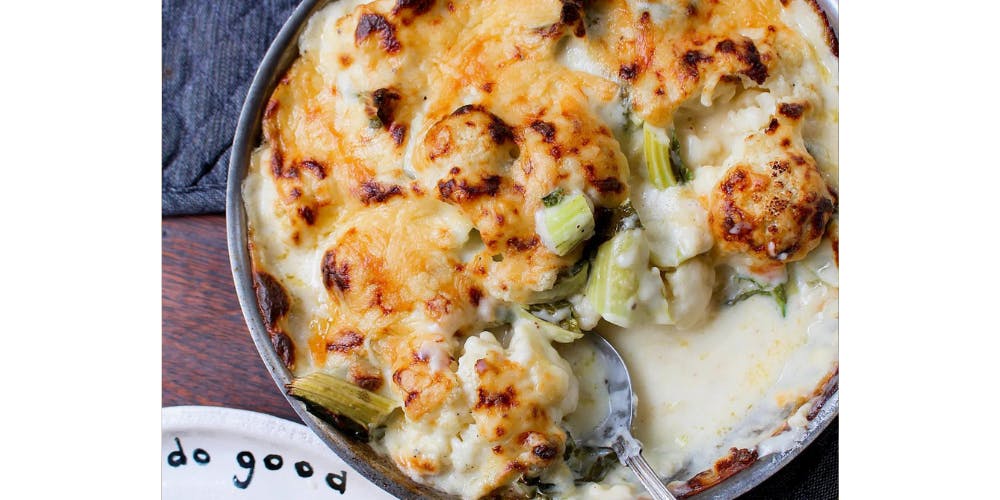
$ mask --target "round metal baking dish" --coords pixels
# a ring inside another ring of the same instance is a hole
[[[261,142],[261,125],[264,108],[280,77],[298,56],[297,41],[310,16],[332,0],[305,0],[295,10],[271,45],[257,71],[243,107],[235,134],[228,177],[226,210],[228,245],[231,267],[240,304],[253,340],[267,368],[283,394],[285,385],[291,381],[291,374],[284,365],[273,347],[258,306],[248,248],[247,218],[241,187],[248,170],[251,153]],[[307,411],[304,404],[286,395],[289,403],[302,420],[337,454],[369,480],[399,498],[442,497],[442,493],[413,481],[386,458],[376,453],[366,444],[348,437]],[[745,493],[771,476],[792,460],[822,432],[837,415],[839,406],[839,394],[836,374],[828,385],[827,398],[815,412],[804,440],[790,451],[762,457],[750,466],[712,487],[689,498],[700,499],[731,499]],[[833,31],[837,34],[839,22],[839,8],[837,0],[811,0],[824,10]]]

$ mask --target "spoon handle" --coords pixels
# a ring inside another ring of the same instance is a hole
[[[639,481],[653,497],[653,500],[676,500],[667,488],[649,465],[645,458],[640,454],[625,458],[625,463],[639,479]]]
[[[620,435],[617,440],[613,443],[613,447],[625,465],[630,468],[654,500],[676,500],[647,461],[642,455],[640,445],[633,439],[628,439]]]
[[[628,467],[632,469],[643,485],[652,496],[654,500],[677,500],[669,491],[645,459],[640,453],[631,457],[626,458],[625,462]]]

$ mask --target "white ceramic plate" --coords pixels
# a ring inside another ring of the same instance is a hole
[[[303,425],[265,414],[228,408],[195,406],[176,406],[162,409],[162,434],[161,457],[162,499],[274,499],[278,498],[311,499],[345,498],[352,499],[390,499],[394,498],[364,478],[336,456],[313,432]]]

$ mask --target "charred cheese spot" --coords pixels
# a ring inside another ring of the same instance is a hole
[[[831,25],[828,17],[819,4],[817,0],[806,0],[815,13],[822,21],[824,29],[825,40],[834,57],[839,57],[839,41]],[[787,5],[788,0],[781,0],[783,5]]]
[[[382,376],[377,373],[371,373],[357,372],[352,367],[351,374],[351,378],[354,383],[360,387],[373,392],[378,391],[383,386],[384,382]]]
[[[280,101],[273,98],[269,100],[267,105],[265,109],[264,118],[266,120],[274,119],[273,118],[277,111],[280,106]]]
[[[717,461],[711,470],[703,471],[684,483],[682,487],[676,493],[680,496],[691,496],[704,490],[747,468],[757,460],[757,450],[731,448],[728,455]]]
[[[501,177],[497,175],[483,177],[477,182],[473,181],[472,183],[464,179],[456,181],[456,178],[451,178],[446,181],[439,181],[437,186],[440,197],[444,200],[460,203],[468,201],[473,201],[482,196],[492,197],[498,194],[501,182]],[[461,171],[456,168],[453,175],[457,175]]]
[[[404,196],[401,186],[395,185],[386,186],[374,180],[367,180],[360,187],[359,197],[362,203],[366,205],[374,203],[382,203],[391,198],[397,196]]]
[[[554,39],[562,38],[568,31],[578,38],[583,38],[586,34],[586,28],[584,16],[585,1],[581,0],[561,0],[561,7],[558,21],[532,30],[536,34],[543,38]]]
[[[290,165],[286,166],[285,158],[280,149],[278,149],[273,151],[271,159],[271,172],[275,179],[279,179],[286,178],[293,179],[298,177],[298,169],[294,166]]]
[[[529,239],[525,239],[514,237],[509,238],[507,241],[507,247],[515,251],[522,252],[530,250],[538,246],[539,242],[538,235],[532,237]]]
[[[396,38],[396,27],[382,15],[375,13],[363,13],[360,17],[355,32],[355,40],[358,45],[370,38],[377,37],[379,46],[388,54],[393,54],[397,52],[401,49],[401,44]]]
[[[399,15],[402,13],[408,14],[411,16],[418,16],[426,13],[435,5],[435,0],[396,0],[396,3],[392,10],[392,15]]]
[[[380,88],[366,95],[365,104],[365,111],[369,118],[377,121],[378,126],[385,126],[387,127],[393,123],[395,111],[398,102],[401,98],[400,94],[395,90],[391,88]]]
[[[581,37],[585,36],[586,32],[584,21],[584,0],[562,0],[563,5],[560,14],[560,23],[568,28],[572,28],[573,34],[577,37]]]
[[[481,290],[474,287],[469,289],[469,299],[470,303],[474,306],[478,306],[483,295]]]
[[[505,410],[517,405],[516,393],[513,387],[508,386],[499,392],[492,392],[481,387],[478,391],[478,400],[475,406],[476,409],[484,409],[499,411]]]
[[[273,346],[278,357],[289,370],[295,369],[295,348],[294,344],[288,335],[282,331],[272,331],[270,337]]]
[[[794,120],[801,118],[807,105],[800,103],[781,103],[779,106],[778,111],[783,115]]]
[[[584,166],[588,183],[596,189],[600,194],[616,194],[621,193],[625,190],[626,185],[616,177],[600,177],[596,174],[594,165],[589,164]]]
[[[269,274],[264,272],[256,272],[254,275],[254,288],[256,293],[258,306],[267,329],[271,332],[276,331],[278,327],[278,321],[286,315],[290,308],[290,300],[286,291],[279,281]]]
[[[326,173],[327,169],[321,162],[313,160],[305,160],[300,163],[300,168],[312,173],[317,179],[322,180],[326,178]],[[296,190],[298,188],[292,188]]]
[[[531,129],[541,134],[543,140],[547,143],[552,143],[555,138],[555,129],[552,124],[541,120],[535,120],[530,125]]]
[[[550,461],[560,454],[563,439],[538,432],[527,432],[519,435],[518,440],[525,449],[530,451],[521,460],[523,464],[532,467],[543,467]]]
[[[631,63],[620,66],[618,74],[620,79],[627,81],[631,81],[635,79],[637,75],[638,69],[638,64],[635,63]]]
[[[312,206],[301,206],[296,209],[297,216],[302,219],[306,225],[310,226],[315,224],[316,216],[316,212]]]
[[[769,123],[767,128],[765,129],[765,133],[770,135],[774,133],[778,128],[779,127],[779,123],[777,119],[776,118],[772,118]]]
[[[540,444],[533,447],[532,451],[535,456],[544,461],[550,460],[556,457],[559,452],[558,448],[547,443],[545,444]]]
[[[712,56],[704,54],[697,50],[689,50],[683,56],[682,61],[684,70],[693,78],[697,78],[699,74],[699,65],[712,62],[715,60]]]
[[[348,263],[343,261],[338,264],[336,253],[331,250],[326,252],[323,258],[322,271],[324,286],[329,290],[335,289],[342,292],[350,289],[351,278],[350,277],[350,268]]]
[[[343,353],[349,352],[363,345],[364,341],[364,336],[356,331],[350,330],[345,330],[338,333],[334,339],[327,342],[326,347],[327,351]]]
[[[761,56],[756,46],[753,41],[749,39],[744,39],[739,45],[728,38],[719,42],[716,46],[717,53],[732,55],[743,65],[738,71],[757,84],[763,84],[768,76],[768,68],[762,61]]]
[[[534,29],[534,33],[543,38],[552,39],[556,39],[561,38],[564,32],[564,27],[559,22]]]
[[[392,138],[393,142],[398,146],[402,145],[404,141],[407,129],[406,125],[404,125],[397,123],[392,123],[389,128],[389,133]]]

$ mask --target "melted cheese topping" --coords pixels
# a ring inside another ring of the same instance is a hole
[[[640,217],[653,269],[643,277],[640,302],[667,291],[672,326],[640,325],[625,331],[602,323],[584,295],[570,297],[580,326],[604,332],[629,364],[639,401],[635,432],[662,477],[685,482],[734,448],[766,453],[793,447],[821,385],[837,365],[836,231],[826,228],[837,203],[837,59],[825,45],[824,25],[806,1],[663,2],[542,0],[531,2],[335,1],[312,17],[300,40],[301,56],[281,80],[265,109],[263,145],[255,152],[244,187],[261,309],[278,352],[297,376],[321,369],[398,401],[404,410],[389,421],[384,438],[372,443],[413,479],[470,499],[499,491],[524,478],[537,478],[559,497],[633,497],[638,491],[627,470],[615,468],[602,483],[576,483],[563,458],[568,433],[583,434],[607,411],[601,368],[587,351],[571,344],[556,351],[534,322],[505,327],[509,308],[547,290],[586,253],[584,244],[560,257],[543,244],[536,223],[545,196],[557,190],[584,194],[594,210],[611,209],[629,199]],[[647,183],[639,121],[675,132],[693,181],[661,191]],[[722,282],[734,272],[772,286],[787,281],[787,314],[782,318],[773,299],[762,295],[724,306]]]

